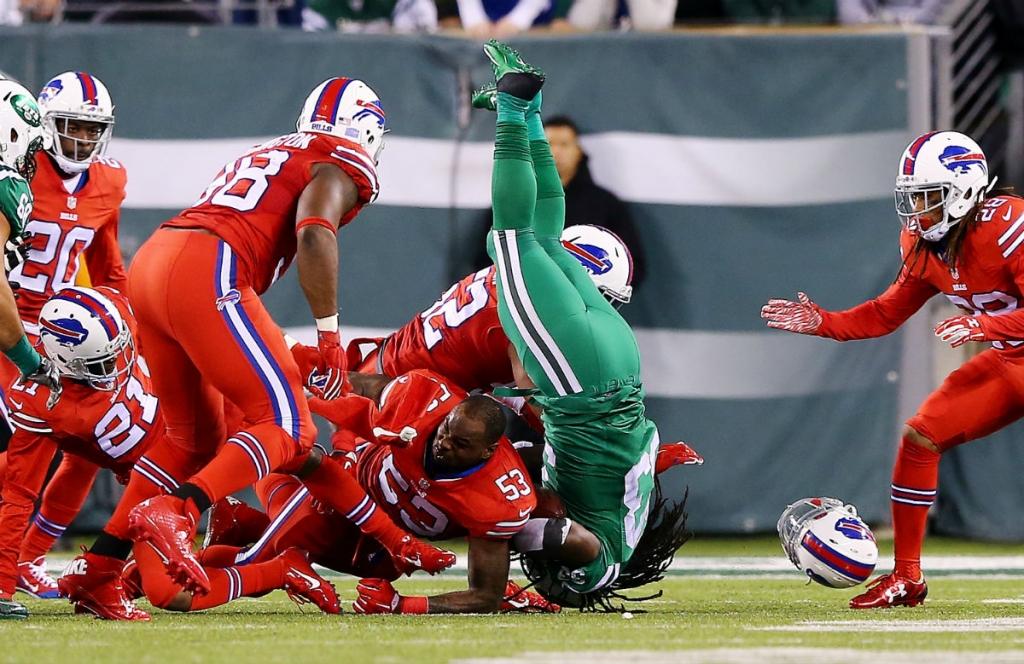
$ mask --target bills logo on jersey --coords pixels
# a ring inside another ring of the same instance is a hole
[[[87,331],[80,321],[71,318],[53,319],[41,318],[39,322],[41,334],[48,334],[54,337],[58,344],[66,346],[77,346],[84,342],[88,334]]]
[[[601,248],[593,245],[572,243],[573,242],[563,241],[563,245],[591,274],[598,275],[604,274],[612,269],[612,263],[608,252]]]
[[[218,311],[223,311],[228,306],[237,304],[241,299],[241,293],[235,289],[231,289],[224,295],[216,299],[215,303]]]
[[[980,167],[983,172],[987,170],[984,155],[979,153],[973,152],[968,148],[960,146],[948,146],[939,157],[941,164],[952,172],[961,174],[966,173],[974,166]]]
[[[46,102],[50,100],[63,90],[63,84],[59,78],[56,78],[47,83],[40,93],[39,100],[41,102]]]
[[[849,539],[866,540],[870,540],[874,541],[873,535],[859,519],[854,519],[842,518],[837,521],[835,525],[835,529]]]

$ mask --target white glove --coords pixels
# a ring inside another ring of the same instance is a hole
[[[761,317],[766,320],[767,327],[805,334],[814,334],[823,322],[819,307],[811,301],[805,293],[798,292],[798,302],[781,299],[771,299],[761,308]]]

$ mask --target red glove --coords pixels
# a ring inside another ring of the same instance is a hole
[[[823,322],[819,307],[811,301],[805,293],[798,292],[798,302],[780,299],[771,299],[761,309],[761,317],[767,321],[767,327],[805,334],[814,334]]]
[[[956,348],[969,341],[986,341],[986,336],[982,329],[980,320],[975,316],[960,315],[948,319],[939,323],[934,330],[935,335],[945,342],[949,343],[952,348]]]
[[[317,319],[317,348],[319,356],[315,369],[308,376],[306,383],[313,394],[326,400],[335,399],[351,391],[351,385],[347,383],[347,359],[345,349],[341,342],[337,315],[330,317]]]
[[[514,611],[532,613],[553,613],[560,612],[561,606],[549,601],[537,593],[525,590],[514,581],[510,579],[507,583],[503,600],[499,611]]]
[[[361,579],[357,586],[358,596],[353,605],[353,609],[356,613],[365,614],[423,614],[427,613],[428,602],[426,597],[402,597],[387,579]]]
[[[340,355],[340,368],[331,368],[325,372],[321,367],[326,365],[324,357],[324,342],[321,337],[322,333],[318,332],[318,338],[319,344],[317,348],[294,342],[290,349],[302,376],[304,386],[317,397],[327,400],[332,400],[349,393],[352,388],[347,378],[345,350],[340,346],[340,335],[336,333],[327,333],[336,337],[336,343],[341,350]],[[327,348],[328,355],[333,354],[333,350]]]
[[[672,467],[678,465],[702,465],[705,461],[697,452],[684,442],[680,441],[664,445],[659,448],[656,458],[656,474],[660,474]]]

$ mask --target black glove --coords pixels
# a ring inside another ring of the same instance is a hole
[[[8,239],[4,247],[4,265],[5,273],[9,274],[22,263],[26,260],[30,245],[26,244],[27,237],[24,233]]]
[[[63,388],[60,375],[57,366],[48,358],[41,355],[41,362],[39,367],[33,372],[24,377],[24,381],[30,381],[48,387],[50,391],[50,395],[47,401],[47,408],[52,409],[60,399]]]

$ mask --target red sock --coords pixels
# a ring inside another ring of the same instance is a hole
[[[200,550],[198,558],[202,566],[208,571],[212,568],[224,568],[234,566],[237,554],[242,551],[242,547],[226,545],[213,545]]]
[[[40,509],[36,515],[23,541],[19,556],[19,561],[32,561],[46,554],[79,512],[91,489],[99,469],[95,464],[73,455],[65,455],[57,470],[44,491]]]
[[[383,510],[378,509],[376,504],[359,484],[356,478],[345,470],[338,461],[325,455],[319,467],[302,481],[314,498],[327,505],[350,520],[364,532],[374,537],[389,550],[394,550],[407,533],[396,526]]]
[[[214,568],[204,568],[210,580],[211,590],[206,596],[194,596],[191,601],[190,612],[219,606],[242,596],[257,595],[282,587],[286,568],[280,557],[266,562],[238,567]],[[135,547],[135,555],[147,598],[155,606],[166,608],[182,591],[182,587],[174,583],[167,575],[163,562],[151,546],[144,544]]]
[[[891,489],[891,504],[894,532],[895,562],[895,574],[914,581],[921,577],[920,558],[926,527],[928,511],[934,501],[937,491],[939,462],[941,455],[911,441],[904,436],[901,442],[893,474]]]
[[[297,451],[297,443],[276,425],[257,425],[228,438],[226,443],[206,466],[189,480],[206,494],[211,503],[242,489],[249,487],[292,459]]]
[[[274,519],[293,494],[302,487],[302,483],[294,476],[282,473],[272,473],[255,484],[254,490],[269,519]]]

